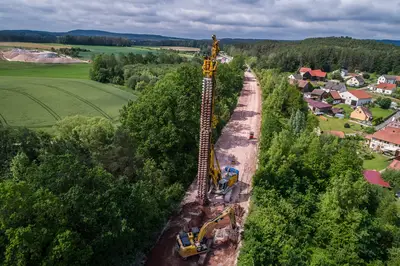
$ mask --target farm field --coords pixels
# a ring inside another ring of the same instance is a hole
[[[29,128],[48,128],[52,126],[59,120],[67,116],[79,115],[92,116],[101,116],[111,120],[117,122],[119,115],[119,111],[123,105],[127,103],[130,99],[134,100],[137,97],[131,93],[121,90],[112,86],[95,82],[89,80],[77,79],[47,78],[13,77],[0,77],[0,119],[1,123],[7,126],[16,127],[25,126]]]
[[[81,64],[46,64],[32,63],[20,62],[0,61],[0,76],[32,77],[64,78],[85,79],[89,79],[89,70],[92,65],[83,63]]]

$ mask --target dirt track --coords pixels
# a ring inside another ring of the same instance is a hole
[[[230,159],[233,155],[238,162],[235,166],[240,172],[239,183],[232,192],[231,203],[235,203],[241,206],[246,212],[240,215],[246,217],[249,204],[251,188],[251,181],[256,169],[257,157],[258,152],[257,147],[261,123],[261,93],[253,74],[246,72],[244,85],[236,108],[230,120],[215,146],[221,169],[230,164]],[[211,218],[225,207],[224,201],[214,199],[207,207],[202,207],[197,204],[196,199],[197,192],[195,180],[188,190],[182,204],[182,210],[178,215],[172,218],[160,239],[149,255],[146,265],[151,266],[162,266],[197,265],[198,256],[194,256],[186,261],[183,261],[174,251],[176,242],[175,239],[180,230],[186,230],[195,226],[200,227],[206,221]],[[236,244],[223,244],[225,245],[213,246],[213,251],[208,254],[205,265],[215,266],[226,265],[235,265],[238,250]],[[226,227],[230,221],[226,219],[218,224],[218,228]],[[248,138],[250,130],[255,132],[255,140],[249,140]],[[237,222],[243,227],[243,219],[238,218]]]

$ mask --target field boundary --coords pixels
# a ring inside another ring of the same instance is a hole
[[[111,116],[110,116],[99,107],[87,100],[75,94],[68,91],[55,86],[41,84],[29,83],[33,85],[38,85],[47,87],[55,89],[76,98],[77,99],[88,105],[97,111],[106,118],[110,120],[113,120]]]
[[[97,89],[114,96],[119,98],[125,101],[130,99],[124,98],[124,97],[113,93],[99,87],[97,87],[87,83],[79,81],[75,81],[74,79],[73,83],[77,83],[89,86],[90,87]]]
[[[1,90],[9,91],[13,92],[18,93],[25,96],[29,98],[33,101],[35,102],[45,109],[53,118],[57,121],[61,120],[61,118],[57,113],[44,103],[40,101],[40,100],[29,94],[25,92],[19,91],[18,88],[10,89],[1,88],[3,89],[0,89]]]

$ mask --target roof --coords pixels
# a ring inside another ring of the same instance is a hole
[[[378,131],[374,133],[372,137],[376,139],[381,140],[400,145],[400,128],[389,127],[385,127],[385,128]]]
[[[332,81],[328,81],[325,85],[325,89],[334,90],[338,91],[343,90],[341,89],[347,90],[346,85],[343,83],[336,82]]]
[[[343,109],[341,108],[332,108],[332,112],[335,114],[339,114],[343,113]]]
[[[396,88],[396,84],[382,83],[377,85],[376,84],[376,88],[379,88],[385,90],[392,90]]]
[[[294,78],[297,80],[302,80],[303,78],[301,74],[293,74]]]
[[[311,106],[315,108],[323,109],[324,108],[331,108],[332,106],[332,105],[317,101],[311,99],[305,98],[305,101]]]
[[[310,93],[313,95],[319,95],[320,96],[324,94],[325,93],[327,92],[321,89],[315,89]]]
[[[365,136],[365,138],[371,140],[372,138],[372,134],[369,134]]]
[[[397,76],[391,75],[381,75],[384,77],[388,80],[397,80]]]
[[[319,69],[315,70],[311,70],[307,72],[310,72],[311,76],[322,77],[326,77],[327,73],[322,71]]]
[[[311,68],[303,67],[301,67],[299,72],[307,72],[313,70]]]
[[[360,75],[356,73],[348,73],[349,76],[356,77]]]
[[[364,81],[363,77],[358,75],[359,76],[354,76],[354,78],[358,80],[360,82],[364,82]]]
[[[325,131],[326,134],[332,135],[336,136],[340,138],[344,138],[345,137],[345,133],[341,131]]]
[[[330,91],[330,93],[331,97],[335,100],[341,100],[341,98],[340,94],[336,91]]]
[[[360,106],[356,109],[360,108],[367,117],[372,117],[372,114],[368,108],[363,106]]]
[[[304,88],[309,82],[305,80],[299,80],[298,83],[298,87]]]
[[[389,168],[391,169],[398,170],[400,171],[400,160],[394,159],[388,167]]]
[[[365,180],[371,184],[378,185],[382,187],[390,187],[390,184],[382,179],[381,175],[378,171],[372,170],[365,170],[363,173]]]
[[[369,94],[362,90],[352,90],[348,92],[350,93],[356,97],[356,98],[361,99],[368,99],[372,98]]]
[[[396,81],[400,81],[400,76],[396,76]]]

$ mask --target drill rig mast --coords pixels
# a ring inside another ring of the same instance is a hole
[[[211,180],[214,188],[217,194],[225,194],[237,183],[239,176],[238,170],[231,168],[227,169],[226,177],[222,177],[220,167],[214,148],[212,141],[212,130],[216,127],[218,120],[214,114],[216,81],[215,77],[218,63],[217,61],[217,57],[220,51],[219,42],[214,34],[211,39],[213,39],[212,52],[210,57],[205,57],[203,65],[203,80],[202,99],[200,125],[200,137],[197,180],[198,184],[198,198],[201,205],[205,205],[209,199],[207,198],[209,180]]]

